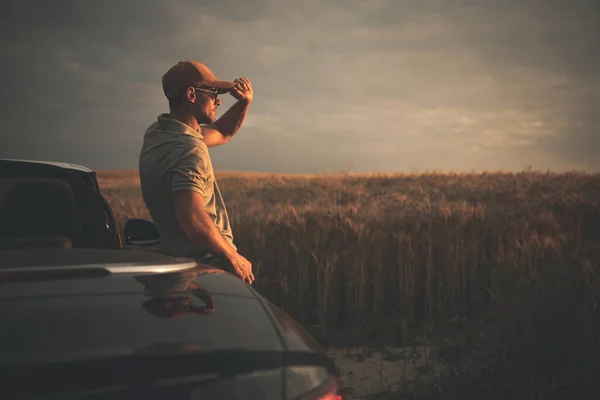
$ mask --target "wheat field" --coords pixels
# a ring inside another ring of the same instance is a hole
[[[597,367],[600,360],[600,281],[600,174],[527,172],[460,173],[290,175],[238,173],[219,173],[217,178],[231,218],[237,247],[255,265],[256,289],[308,327],[345,334],[331,337],[404,343],[435,342],[441,355],[477,370],[479,376],[494,377],[493,384],[511,388],[520,379],[527,381],[538,375],[560,388]],[[131,217],[150,218],[140,195],[138,175],[125,171],[98,172],[102,192],[117,214],[121,226]]]

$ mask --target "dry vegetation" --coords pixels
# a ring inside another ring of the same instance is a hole
[[[522,173],[365,175],[305,176],[259,174],[221,174],[218,179],[230,213],[238,247],[255,265],[258,290],[309,327],[326,328],[321,340],[373,340],[390,343],[430,343],[443,361],[453,366],[453,393],[460,393],[463,399],[481,392],[495,393],[498,398],[555,398],[586,398],[581,390],[591,390],[596,381],[586,381],[599,365],[600,347],[600,318],[597,306],[600,292],[600,174],[565,173],[557,174],[528,171]],[[139,181],[135,174],[120,172],[99,173],[103,193],[114,208],[122,224],[130,217],[150,218],[139,193]],[[515,390],[526,386],[526,393]]]

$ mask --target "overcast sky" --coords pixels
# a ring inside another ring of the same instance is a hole
[[[373,172],[441,170],[468,171],[472,170],[577,169],[600,170],[600,0],[290,0],[173,0],[117,1],[9,0],[0,18],[2,132],[0,142],[0,157],[55,160],[79,163],[97,169],[136,169],[144,130],[168,109],[160,84],[163,73],[178,60],[196,59],[207,64],[221,80],[247,76],[256,91],[245,125],[231,142],[211,152],[217,170],[292,172]],[[219,115],[234,103],[226,94]]]

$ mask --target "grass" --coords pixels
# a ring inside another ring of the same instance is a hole
[[[439,173],[409,174],[332,175],[218,174],[219,184],[225,198],[239,251],[254,263],[257,289],[313,331],[325,343],[338,343],[342,341],[411,344],[427,342],[435,347],[440,358],[453,366],[453,383],[440,383],[446,399],[454,393],[491,398],[583,398],[593,388],[586,382],[600,362],[600,316],[598,311],[600,268],[600,174],[524,172],[520,173],[443,174]],[[139,180],[136,174],[116,171],[98,173],[103,193],[116,212],[122,226],[131,217],[150,218],[140,195]]]

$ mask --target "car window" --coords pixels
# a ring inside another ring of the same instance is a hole
[[[71,191],[71,187],[70,183],[66,180],[58,178],[39,178],[21,177],[17,178],[13,177],[0,177],[0,213],[4,208],[5,200],[8,193],[15,185],[28,182],[42,182],[57,183],[63,185]]]
[[[47,238],[42,241],[47,244],[49,238],[65,238],[72,243],[80,238],[80,223],[74,196],[69,182],[58,178],[13,177],[0,177],[0,237],[3,238],[2,247],[8,247],[21,246],[25,243],[30,243],[33,238]]]

